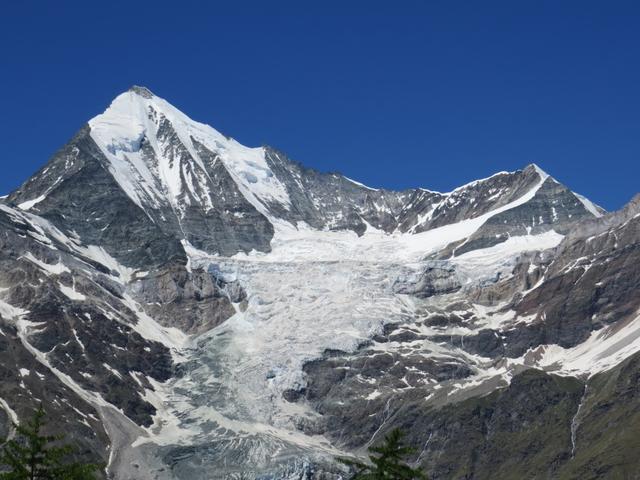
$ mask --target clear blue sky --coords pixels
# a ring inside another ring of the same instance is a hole
[[[272,144],[304,164],[325,171],[338,171],[372,186],[398,189],[419,186],[445,191],[470,180],[535,162],[555,177],[609,209],[618,208],[640,190],[640,2],[598,1],[367,1],[270,2],[118,1],[22,1],[4,2],[0,16],[0,128],[1,162],[0,193],[11,191],[39,167],[90,118],[104,110],[112,98],[133,84],[143,84],[193,117],[248,145]]]

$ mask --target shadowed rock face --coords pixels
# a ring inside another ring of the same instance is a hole
[[[246,295],[240,285],[217,279],[208,272],[201,270],[187,271],[181,264],[173,264],[148,274],[132,283],[131,290],[142,303],[146,312],[164,326],[178,328],[185,333],[197,334],[209,331],[225,321],[235,313],[232,303],[241,303]]]
[[[13,418],[3,409],[0,413],[0,428],[4,439],[13,434],[12,421],[25,421],[31,418],[41,402],[46,406],[47,424],[43,434],[56,435],[65,432],[65,441],[76,446],[77,450],[73,457],[79,461],[92,462],[105,462],[109,456],[107,448],[109,441],[97,411],[69,388],[33,357],[32,353],[25,348],[17,334],[15,326],[0,314],[0,383],[3,397],[17,417]]]
[[[534,332],[535,339],[528,346],[532,346],[553,341],[564,347],[572,347],[583,341],[594,331],[616,322],[621,322],[635,316],[640,306],[640,301],[635,293],[640,285],[640,279],[636,266],[639,260],[640,219],[633,218],[601,234],[580,239],[569,238],[561,245],[559,254],[548,267],[541,285],[526,295],[517,303],[516,309],[519,315],[536,315],[536,321],[528,330]],[[519,355],[517,350],[513,355]]]
[[[207,173],[210,191],[224,192],[219,203],[206,212],[189,204],[180,216],[167,204],[145,211],[133,202],[122,190],[109,171],[109,163],[91,137],[89,127],[84,127],[69,143],[50,160],[49,164],[8,198],[8,203],[18,205],[30,199],[45,197],[32,207],[32,211],[46,218],[68,234],[76,233],[84,244],[100,246],[125,265],[147,268],[156,268],[168,262],[176,261],[186,263],[186,255],[179,240],[184,239],[200,249],[225,255],[254,249],[268,251],[273,231],[272,225],[246,201],[224,167],[216,161],[213,153],[198,145],[201,155],[214,163]],[[175,147],[175,161],[190,166],[187,151],[175,137],[170,125],[162,125],[159,134],[163,141]],[[154,159],[146,141],[143,137],[139,148],[149,156],[147,161],[153,164]]]
[[[35,205],[34,212],[49,220],[69,235],[77,234],[86,245],[98,245],[125,264],[155,267],[169,260],[175,259],[186,262],[186,257],[178,239],[165,233],[139,208],[122,191],[109,172],[106,159],[89,134],[89,127],[85,126],[69,143],[54,155],[48,164],[7,199],[9,204],[20,204],[28,199],[47,197]]]

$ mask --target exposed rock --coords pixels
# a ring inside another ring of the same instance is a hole
[[[457,275],[454,267],[444,262],[435,262],[426,267],[417,278],[411,278],[397,279],[392,288],[396,293],[413,295],[419,298],[425,298],[437,295],[452,293],[460,289],[462,285]]]
[[[232,302],[237,303],[243,300],[244,292],[238,284],[231,284],[228,289],[228,294],[225,284],[212,277],[209,273],[201,269],[188,272],[182,264],[170,264],[161,269],[141,277],[134,281],[130,287],[133,294],[143,305],[146,312],[163,325],[178,328],[187,334],[199,334],[210,330],[223,322],[235,313]]]

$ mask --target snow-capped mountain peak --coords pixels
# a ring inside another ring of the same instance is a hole
[[[232,176],[245,196],[258,210],[266,213],[266,205],[271,203],[290,204],[286,190],[266,164],[264,148],[248,148],[227,137],[208,125],[194,121],[169,103],[143,87],[134,87],[115,98],[107,110],[89,121],[92,137],[110,163],[110,171],[121,187],[134,202],[143,209],[160,207],[166,202],[182,213],[188,205],[196,205],[207,210],[213,209],[213,204],[210,172],[217,160],[221,161]]]

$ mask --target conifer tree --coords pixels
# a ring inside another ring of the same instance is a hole
[[[100,470],[100,466],[95,464],[85,464],[69,462],[65,462],[66,457],[73,453],[74,449],[69,445],[61,445],[62,436],[55,436],[41,435],[41,430],[44,425],[45,412],[41,404],[33,418],[24,425],[14,425],[16,438],[6,441],[0,454],[0,480],[95,480],[93,473]]]
[[[365,463],[349,459],[338,459],[343,463],[355,468],[358,471],[352,480],[427,480],[427,476],[418,468],[412,468],[405,462],[405,458],[416,451],[412,448],[402,443],[403,432],[399,429],[395,429],[386,436],[384,443],[381,446],[368,448],[372,455],[369,455],[370,464]]]

